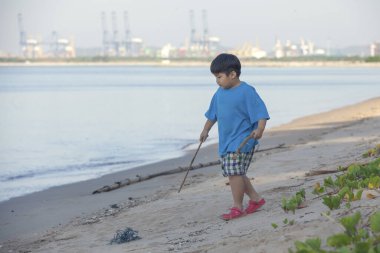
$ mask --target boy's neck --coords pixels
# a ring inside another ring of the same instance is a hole
[[[242,83],[241,82],[239,78],[237,78],[233,80],[231,84],[232,84],[230,88],[233,88],[238,86]]]

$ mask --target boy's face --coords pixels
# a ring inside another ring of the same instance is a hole
[[[235,86],[240,82],[236,75],[236,73],[237,72],[233,71],[228,74],[228,75],[224,73],[217,73],[213,75],[216,77],[216,81],[218,85],[224,89],[229,89]]]

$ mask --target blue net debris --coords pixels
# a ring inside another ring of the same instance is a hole
[[[134,230],[128,227],[126,229],[122,230],[118,230],[114,236],[114,237],[110,242],[110,244],[119,244],[129,242],[135,240],[141,239],[142,238],[138,236],[138,231],[134,231]]]

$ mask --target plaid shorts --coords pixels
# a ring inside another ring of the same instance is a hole
[[[221,157],[221,164],[223,176],[225,177],[237,175],[246,175],[248,169],[252,160],[254,152],[254,148],[249,152],[245,153],[241,153],[235,157],[233,157],[237,154],[234,152],[229,152]]]

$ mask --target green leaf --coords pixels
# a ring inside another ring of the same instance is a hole
[[[380,177],[378,176],[372,176],[369,181],[368,188],[372,189],[376,189],[380,187]]]
[[[367,239],[369,235],[368,234],[368,233],[365,229],[361,228],[363,229],[359,229],[358,234],[359,238],[366,239]]]
[[[340,206],[341,202],[341,198],[338,194],[337,196],[329,196],[323,197],[323,204],[324,204],[330,208],[330,210],[338,209]]]
[[[345,194],[349,192],[349,188],[346,186],[342,188],[338,193],[338,194],[342,199],[345,195]]]
[[[350,236],[354,236],[356,232],[356,227],[361,217],[361,216],[360,212],[356,212],[354,215],[350,216],[342,217],[344,218],[340,219],[340,223],[345,227],[346,231],[346,233]]]
[[[321,244],[321,239],[319,238],[310,238],[312,239],[308,239],[304,242],[308,245],[313,249],[316,250],[320,250]]]
[[[329,177],[324,179],[324,185],[325,187],[334,188],[334,183],[330,175]]]
[[[355,196],[355,200],[360,200],[362,196],[363,190],[364,189],[361,189],[357,191]]]
[[[349,175],[350,174],[355,175],[360,174],[360,169],[361,169],[359,165],[357,164],[352,164],[348,167],[347,171]]]
[[[371,230],[375,233],[380,233],[380,211],[377,212],[370,217],[370,224]]]
[[[283,197],[282,200],[282,207],[285,212],[292,211],[294,215],[296,209],[302,204],[305,199],[305,189],[301,189],[303,190],[298,191],[295,196],[291,197],[288,201],[287,199]]]
[[[275,223],[273,223],[271,224],[274,229],[275,229],[279,226]]]
[[[283,221],[284,224],[288,224],[288,219],[286,217]]]
[[[320,245],[321,247],[321,239],[319,238],[310,238],[312,239],[308,239],[304,242],[298,241],[295,242],[295,244],[297,251],[295,252],[300,253],[322,253],[326,251],[322,250],[321,251]]]
[[[352,251],[349,247],[343,246],[345,247],[341,247],[335,252],[338,253],[352,253]],[[331,253],[333,253],[332,251]]]
[[[353,201],[355,196],[352,190],[349,190],[347,194],[348,196],[348,201]]]
[[[304,243],[300,241],[297,241],[296,240],[295,245],[298,253],[299,252],[302,250],[307,250],[308,248],[308,246]]]
[[[341,234],[336,234],[331,236],[327,238],[327,245],[333,247],[338,247],[345,246],[351,244],[351,239],[347,234],[339,233]]]
[[[355,244],[355,251],[353,252],[358,253],[368,253],[368,252],[370,248],[371,247],[369,242],[359,242]]]
[[[285,197],[283,197],[282,200],[282,207],[286,212],[286,205],[287,201]]]
[[[303,199],[305,199],[305,189],[303,188],[295,194],[297,195],[295,196],[299,196]]]

